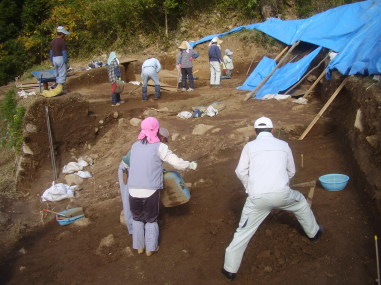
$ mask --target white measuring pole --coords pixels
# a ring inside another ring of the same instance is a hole
[[[55,161],[54,149],[52,136],[51,129],[50,121],[49,116],[48,108],[49,107],[45,106],[45,110],[47,125],[49,141],[50,151],[52,167],[53,169],[54,181],[56,181],[58,177],[57,176],[56,166]]]

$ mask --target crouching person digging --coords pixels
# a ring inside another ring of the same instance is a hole
[[[133,230],[133,248],[138,250],[139,255],[146,251],[146,256],[150,256],[154,253],[159,250],[158,240],[159,236],[159,227],[157,222],[159,211],[160,192],[163,188],[163,162],[167,162],[175,168],[179,170],[191,169],[196,170],[198,163],[186,161],[178,157],[169,149],[167,145],[161,142],[158,134],[160,126],[158,120],[153,117],[148,117],[141,122],[141,131],[138,136],[138,140],[132,145],[131,150],[128,184],[130,208],[133,218],[132,228]]]
[[[313,242],[317,242],[323,232],[323,228],[317,224],[313,213],[305,198],[300,192],[290,189],[289,182],[295,173],[295,166],[291,150],[287,143],[272,136],[273,126],[271,119],[262,117],[255,121],[254,126],[257,137],[256,139],[246,144],[243,150],[237,167],[235,171],[242,183],[248,196],[243,208],[238,228],[237,228],[232,241],[225,251],[225,259],[222,272],[228,280],[233,280],[239,268],[246,248],[251,238],[255,233],[260,225],[273,209],[280,209],[293,212],[304,230],[309,239]]]

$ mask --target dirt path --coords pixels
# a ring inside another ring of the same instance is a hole
[[[35,223],[43,221],[41,225],[17,243],[2,265],[0,284],[179,284],[224,284],[225,280],[220,272],[226,247],[231,240],[239,219],[246,195],[234,172],[241,150],[247,141],[254,138],[252,126],[254,120],[264,114],[272,119],[276,127],[275,136],[289,142],[294,154],[297,170],[293,183],[300,183],[318,179],[320,175],[331,173],[346,173],[352,178],[344,191],[330,193],[317,184],[312,206],[318,220],[327,230],[318,244],[310,244],[297,221],[291,214],[274,210],[261,226],[250,243],[235,283],[246,284],[373,284],[376,274],[373,234],[375,226],[369,210],[372,206],[356,185],[356,171],[341,138],[337,135],[333,118],[323,116],[303,141],[296,140],[322,106],[318,100],[313,100],[307,105],[297,105],[289,100],[279,101],[263,101],[253,100],[243,103],[244,93],[235,89],[246,77],[237,74],[234,79],[222,81],[222,89],[211,89],[206,86],[198,87],[196,82],[196,91],[192,93],[163,91],[161,100],[140,101],[140,90],[129,94],[136,87],[128,85],[125,91],[127,102],[118,107],[110,107],[109,84],[103,83],[75,90],[90,102],[90,113],[98,120],[113,116],[117,111],[117,119],[108,121],[99,132],[97,140],[89,147],[75,149],[62,158],[67,164],[73,156],[90,155],[96,161],[90,170],[94,176],[83,184],[83,188],[75,199],[52,203],[40,203],[38,199],[43,190],[50,186],[51,176],[48,163],[40,170],[41,175],[30,196],[12,206],[11,210],[25,213],[24,206],[32,213],[29,218]],[[226,107],[215,117],[194,118],[185,120],[162,113],[151,113],[177,138],[169,143],[171,149],[185,159],[198,161],[199,167],[195,172],[186,171],[181,172],[186,182],[192,183],[190,203],[173,208],[161,208],[159,221],[160,227],[160,251],[152,257],[142,256],[130,251],[132,240],[119,218],[122,207],[117,180],[117,168],[121,159],[135,139],[138,129],[129,123],[130,119],[136,117],[144,118],[144,111],[164,108],[177,112],[185,110],[190,111],[192,106],[207,106],[214,102],[223,102]],[[50,214],[41,216],[39,210],[47,207],[57,211],[75,206],[83,206],[90,223],[88,227],[59,226]],[[192,135],[192,130],[200,124],[213,126],[205,135]],[[113,234],[114,242],[108,247],[99,248],[102,239]],[[296,188],[306,195],[310,188]],[[303,153],[303,168],[301,160]]]

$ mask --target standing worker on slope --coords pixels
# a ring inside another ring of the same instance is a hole
[[[161,69],[161,65],[159,61],[155,58],[154,58],[149,57],[151,58],[149,58],[143,62],[142,69],[141,77],[143,82],[142,85],[142,98],[144,101],[148,100],[147,90],[148,84],[148,80],[151,79],[154,81],[155,85],[155,99],[159,99],[160,97],[160,82],[158,77],[158,73],[159,73]]]
[[[251,238],[255,233],[260,225],[270,213],[272,209],[280,209],[293,212],[309,238],[313,242],[317,242],[323,233],[323,227],[319,226],[316,221],[313,213],[305,198],[300,192],[290,189],[289,182],[295,173],[295,166],[291,150],[287,143],[272,136],[273,126],[271,119],[264,117],[255,120],[254,127],[258,138],[246,144],[243,150],[237,167],[235,171],[242,183],[248,196],[243,208],[239,224],[232,241],[226,249],[225,256],[225,260],[222,272],[228,280],[233,280],[240,266],[243,255],[248,244]]]
[[[220,86],[221,66],[220,65],[222,61],[221,51],[219,46],[223,41],[218,38],[219,37],[215,37],[211,40],[210,47],[208,53],[210,65],[210,87],[213,88],[220,88]]]
[[[52,40],[51,44],[50,55],[50,59],[55,69],[56,75],[56,85],[49,90],[44,90],[43,96],[48,97],[53,97],[58,95],[62,93],[63,89],[63,85],[66,81],[68,64],[68,52],[66,47],[65,40],[64,41],[65,36],[71,34],[62,26],[57,26],[57,37]]]
[[[157,221],[159,213],[160,190],[163,189],[163,162],[167,162],[177,169],[182,170],[189,169],[196,170],[197,164],[195,161],[189,162],[178,157],[169,149],[167,145],[161,142],[158,135],[160,127],[158,120],[153,117],[148,117],[141,122],[141,131],[138,136],[138,140],[132,145],[131,150],[128,184],[130,209],[133,217],[133,248],[138,250],[138,254],[142,254],[146,249],[146,255],[149,256],[158,251],[159,227]]]

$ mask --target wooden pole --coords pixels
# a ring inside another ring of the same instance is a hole
[[[277,56],[274,60],[276,62],[284,53],[285,52],[289,49],[289,46],[286,46]]]
[[[332,95],[320,111],[315,117],[308,127],[307,128],[303,133],[299,139],[299,140],[303,140],[304,138],[312,128],[321,116],[332,102],[342,89],[346,83],[348,79],[348,77],[346,77],[340,85]]]
[[[320,63],[323,63],[329,55],[327,54],[325,58],[318,63],[318,65],[317,65],[313,68],[304,76],[300,79],[298,83],[297,83],[293,86],[288,89],[289,90],[286,90],[285,94],[287,94],[294,89],[301,83],[302,83],[304,79],[308,76],[322,64]]]
[[[326,72],[325,68],[322,73],[320,75],[315,81],[304,95],[303,97],[307,98],[309,94],[317,84],[323,77],[326,73]]]
[[[49,143],[50,149],[51,159],[54,181],[56,181],[58,177],[57,174],[55,159],[54,148],[50,122],[48,108],[49,107],[45,106],[45,112],[47,124],[48,132]]]
[[[301,41],[298,41],[293,44],[293,45],[283,57],[270,73],[270,74],[266,76],[258,86],[252,91],[248,93],[247,94],[244,100],[245,101],[246,101],[255,95],[258,90],[263,87],[264,84],[266,83],[276,70],[284,61],[291,52],[300,42]]]
[[[255,59],[257,53],[256,51],[251,62],[247,71],[246,76],[248,75],[252,65]]]

